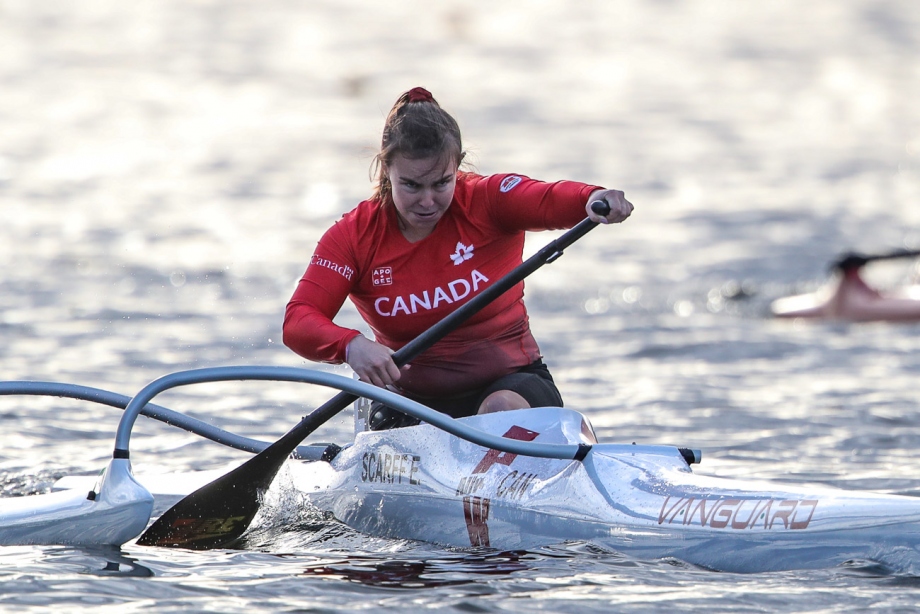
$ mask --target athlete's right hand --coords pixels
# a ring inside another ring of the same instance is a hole
[[[400,371],[392,358],[393,350],[359,335],[349,342],[346,349],[346,363],[352,368],[362,381],[369,382],[381,388],[395,383],[400,377]]]

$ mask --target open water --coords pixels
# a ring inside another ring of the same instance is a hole
[[[819,286],[833,257],[848,249],[876,252],[920,245],[920,16],[912,0],[836,0],[753,2],[702,0],[368,2],[364,0],[210,0],[153,2],[0,0],[0,379],[60,380],[131,394],[159,375],[188,368],[234,364],[306,365],[279,342],[283,308],[323,229],[370,192],[369,167],[385,114],[400,92],[423,84],[459,119],[473,164],[482,173],[513,171],[548,180],[570,178],[624,189],[637,210],[625,225],[596,230],[526,282],[533,327],[569,406],[587,412],[603,441],[678,444],[704,450],[697,472],[920,495],[920,325],[809,324],[772,320],[765,314],[770,299]],[[717,573],[672,560],[635,560],[579,542],[528,552],[446,550],[432,545],[367,538],[320,518],[273,528],[260,549],[198,553],[127,546],[117,550],[35,547],[0,547],[0,611],[170,612],[500,611],[645,612],[908,610],[920,605],[920,577],[861,561],[820,571],[741,575]],[[74,401],[9,396],[0,400],[0,486],[6,496],[43,492],[59,476],[102,470],[110,454],[119,411]],[[158,397],[158,402],[248,436],[275,439],[330,393],[290,383],[205,385]],[[136,471],[206,469],[244,460],[247,456],[142,418],[131,441]],[[869,279],[888,288],[916,278],[909,262],[873,265]],[[351,424],[345,415],[316,434],[321,440],[347,442]],[[551,238],[547,232],[530,239],[534,250]],[[353,310],[341,321],[358,326]]]

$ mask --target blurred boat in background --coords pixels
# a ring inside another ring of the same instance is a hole
[[[774,316],[782,318],[805,318],[859,322],[880,321],[903,322],[920,321],[920,285],[910,284],[886,293],[878,290],[866,283],[860,273],[864,265],[872,261],[918,256],[918,251],[899,250],[888,254],[873,256],[864,256],[856,254],[846,254],[832,265],[834,275],[826,284],[814,292],[781,298],[771,302],[771,311]]]

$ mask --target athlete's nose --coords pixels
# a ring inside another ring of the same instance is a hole
[[[435,208],[436,204],[433,191],[429,190],[423,190],[420,196],[419,203],[420,206],[425,209],[430,209]]]

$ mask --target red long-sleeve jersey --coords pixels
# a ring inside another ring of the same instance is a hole
[[[287,306],[284,323],[284,344],[309,360],[343,363],[347,344],[361,332],[334,325],[332,321],[348,296],[382,345],[397,350],[523,262],[524,231],[570,228],[585,217],[585,202],[597,186],[566,181],[546,183],[518,175],[483,176],[459,172],[453,201],[429,236],[412,244],[400,233],[394,206],[371,200],[363,202],[336,222],[321,238],[304,275]],[[412,361],[400,376],[399,387],[420,397],[453,396],[477,389],[542,357],[531,332],[523,299],[524,285],[522,281]]]

